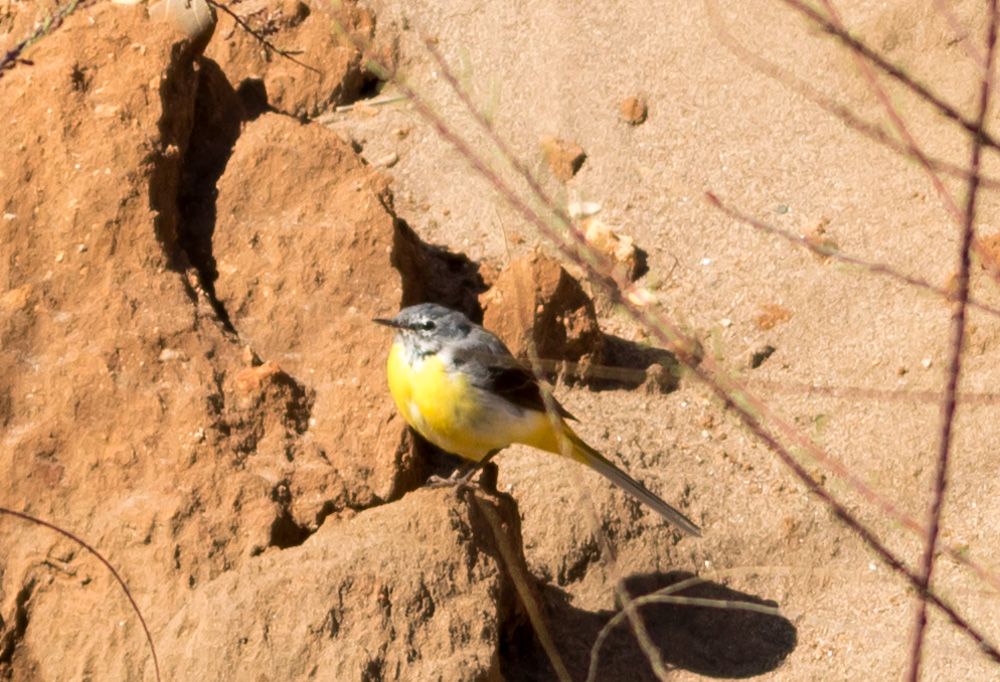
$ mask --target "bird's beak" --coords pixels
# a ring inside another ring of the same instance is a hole
[[[373,322],[390,327],[398,329],[404,328],[404,325],[401,324],[394,318],[387,319],[383,318],[374,318]]]

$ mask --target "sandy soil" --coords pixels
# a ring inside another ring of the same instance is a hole
[[[958,266],[959,226],[922,168],[858,133],[807,95],[832,98],[866,121],[888,126],[889,116],[849,52],[782,4],[502,2],[404,2],[329,11],[319,4],[246,2],[236,10],[321,75],[272,57],[223,17],[202,59],[138,10],[102,5],[80,11],[0,80],[8,124],[0,135],[4,208],[0,273],[0,478],[4,506],[38,515],[87,539],[119,568],[148,621],[166,679],[558,679],[530,621],[535,603],[573,680],[584,680],[597,634],[616,610],[617,584],[639,596],[695,575],[706,580],[684,595],[777,606],[781,615],[660,604],[640,611],[672,679],[892,680],[907,670],[916,592],[814,495],[689,371],[667,392],[641,382],[559,382],[555,394],[581,420],[581,435],[703,526],[704,538],[684,538],[593,473],[519,446],[498,456],[500,494],[474,500],[418,489],[428,469],[392,407],[381,370],[389,338],[367,321],[419,300],[435,300],[498,320],[498,295],[533,280],[510,266],[537,251],[558,259],[593,299],[597,322],[620,350],[663,344],[570,261],[408,101],[334,109],[359,97],[382,99],[399,93],[329,28],[332,17],[390,60],[434,111],[531,208],[556,224],[471,118],[424,42],[430,38],[472,100],[559,206],[596,202],[600,219],[647,252],[647,307],[701,340],[708,362],[767,406],[763,422],[822,485],[911,568],[919,564],[923,541],[900,520],[925,522],[937,453],[952,306],[933,291],[830,258],[738,221],[705,201],[706,191],[760,222],[946,288]],[[0,676],[9,680],[156,679],[141,629],[114,583],[88,553],[49,531],[0,517]],[[970,313],[941,542],[977,562],[993,583],[941,553],[933,588],[995,646],[1000,640],[1000,466],[996,392],[999,315],[974,308]],[[837,6],[851,32],[972,117],[986,20],[972,1],[951,8],[965,36],[925,2]],[[999,670],[968,637],[933,609],[923,656],[923,680],[990,680]],[[961,167],[968,163],[968,135],[882,75],[878,81],[925,153]],[[618,627],[602,650],[597,680],[657,679],[629,627]],[[544,162],[540,141],[550,136],[580,144],[587,158],[572,180],[559,180]],[[28,30],[38,8],[11,4],[0,19],[5,49]],[[978,259],[972,273],[973,297],[1000,308],[996,284]],[[998,196],[989,187],[980,197],[978,231],[992,236]],[[648,103],[648,118],[637,126],[622,119],[621,102],[631,96]],[[806,438],[856,478],[851,484],[793,439]],[[962,205],[964,184],[943,176],[943,189]],[[783,78],[762,71],[759,59],[783,69]],[[885,501],[865,499],[861,483]]]

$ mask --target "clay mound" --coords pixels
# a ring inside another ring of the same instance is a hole
[[[251,679],[262,670],[275,679],[347,679],[477,680],[500,679],[498,650],[521,620],[517,598],[493,539],[493,530],[478,505],[488,506],[507,528],[507,541],[520,545],[516,508],[510,499],[460,503],[451,491],[419,491],[390,506],[369,510],[346,522],[328,523],[303,546],[265,556],[195,590],[165,629],[160,644],[169,654],[163,658],[165,679]],[[405,549],[400,547],[399,538],[406,538]]]
[[[214,652],[239,650],[232,619],[274,628],[276,612],[302,637],[297,646],[255,650],[293,679],[307,660],[360,674],[372,665],[454,671],[453,680],[496,676],[499,643],[512,622],[512,599],[483,523],[442,493],[408,498],[371,516],[357,512],[398,498],[421,482],[384,385],[383,358],[390,339],[370,318],[394,312],[404,297],[404,281],[393,263],[448,262],[422,244],[392,213],[388,184],[329,130],[270,113],[248,122],[248,110],[218,65],[146,20],[142,10],[103,4],[73,15],[0,81],[0,96],[7,105],[0,173],[6,183],[0,267],[0,483],[5,505],[44,518],[86,538],[119,569],[144,613],[168,672],[222,679],[231,665],[245,672],[256,659],[220,659]],[[116,584],[88,553],[49,531],[4,516],[0,521],[0,678],[15,680],[69,679],[96,674],[105,679],[152,679],[151,658],[140,627]],[[375,651],[372,637],[386,634],[369,623],[383,594],[400,607],[387,617],[399,636]],[[516,515],[507,501],[498,505],[516,556],[521,556]],[[319,608],[345,598],[335,634]],[[329,571],[318,594],[315,578],[321,566]],[[311,545],[312,534],[329,523],[331,530]]]
[[[228,13],[219,12],[215,36],[205,54],[219,64],[231,82],[237,85],[243,94],[255,100],[263,98],[275,110],[299,119],[314,118],[332,106],[355,101],[364,89],[378,79],[365,68],[355,42],[368,45],[373,38],[375,21],[373,15],[353,2],[334,3],[338,8],[322,3],[311,5],[300,0],[252,0],[240,5],[238,13],[250,28],[267,37],[271,44],[293,52],[294,61],[276,56],[272,50],[263,48],[258,40],[240,27]]]
[[[484,310],[484,325],[503,339],[514,355],[524,361],[529,360],[531,353],[543,361],[542,367],[547,370],[556,370],[570,362],[572,376],[584,376],[587,366],[602,363],[604,339],[598,325],[593,303],[576,280],[552,258],[536,253],[514,262],[500,274],[493,286],[481,298]]]
[[[392,423],[392,404],[385,397],[383,361],[391,337],[370,320],[393,311],[401,297],[401,280],[390,262],[396,229],[386,180],[362,164],[356,153],[333,133],[318,125],[304,125],[278,114],[266,114],[246,126],[218,183],[217,222],[211,244],[219,275],[214,289],[244,342],[316,391],[309,429],[312,439],[353,490],[349,506],[361,507],[399,496],[394,444],[399,438],[400,423]]]

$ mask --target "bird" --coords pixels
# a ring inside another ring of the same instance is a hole
[[[406,307],[392,318],[376,318],[374,322],[397,330],[387,360],[387,379],[391,394],[406,423],[424,438],[445,451],[475,463],[472,473],[503,449],[514,443],[525,444],[546,452],[566,456],[593,469],[689,535],[701,536],[701,529],[677,509],[665,502],[582,440],[567,423],[576,419],[551,396],[544,393],[534,373],[520,363],[497,336],[469,319],[465,314],[431,302]]]

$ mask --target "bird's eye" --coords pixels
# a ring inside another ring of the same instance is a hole
[[[426,320],[417,324],[416,326],[419,330],[428,331],[434,330],[436,325],[435,325],[434,321],[430,320]]]

